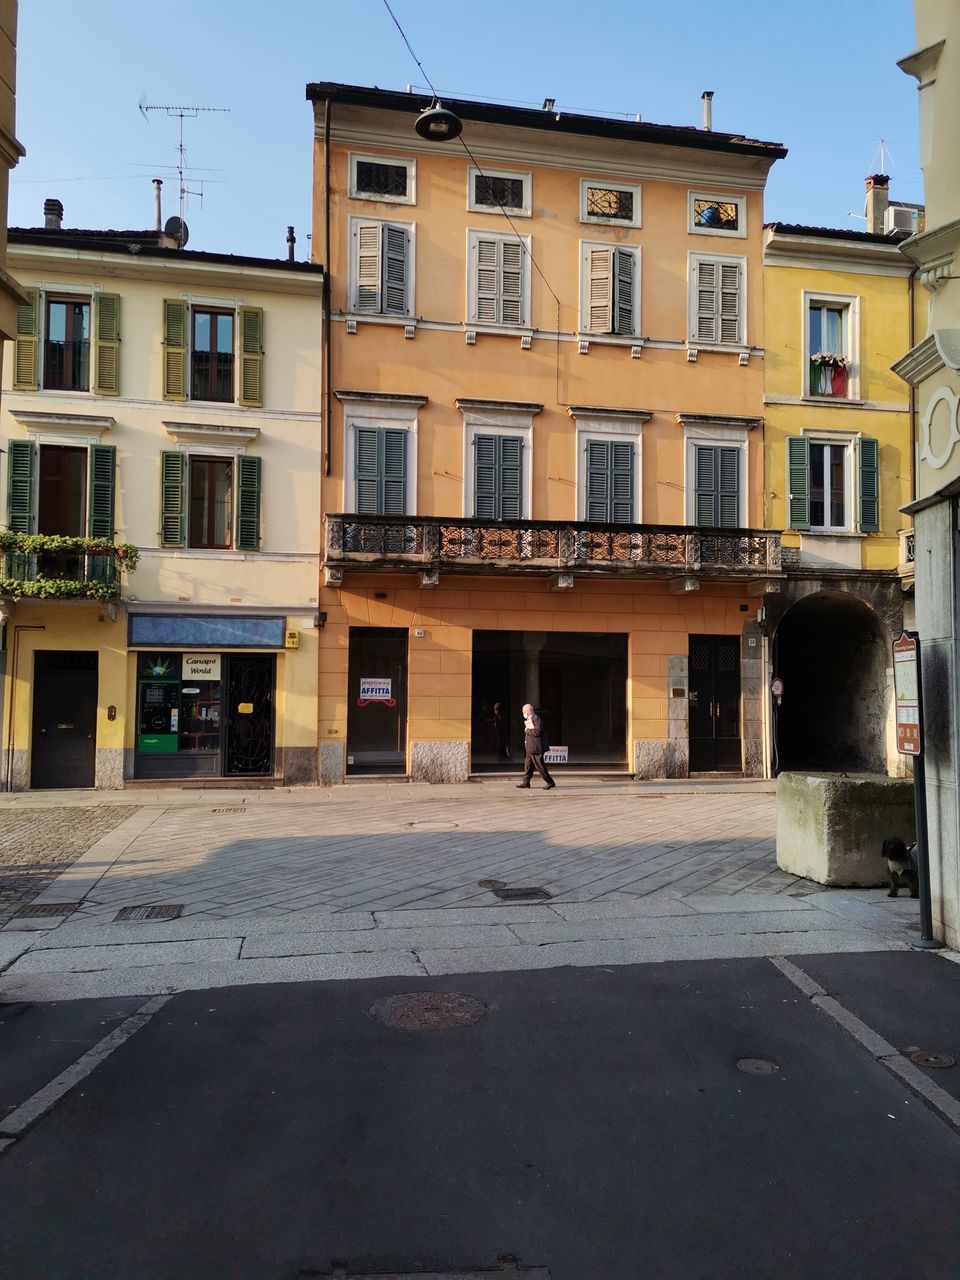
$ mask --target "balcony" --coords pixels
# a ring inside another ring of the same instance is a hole
[[[345,570],[413,570],[452,573],[501,573],[545,576],[558,573],[608,577],[655,578],[689,577],[719,579],[782,576],[780,534],[766,530],[718,529],[682,526],[614,525],[577,522],[523,521],[335,514],[325,517],[325,568],[329,582]]]
[[[900,530],[899,539],[898,572],[901,582],[905,589],[909,589],[913,584],[915,576],[915,530]]]
[[[121,575],[124,570],[131,571],[137,566],[138,549],[128,544],[115,544],[105,539],[0,532],[0,550],[3,562],[0,596],[11,598],[117,600],[121,592]]]

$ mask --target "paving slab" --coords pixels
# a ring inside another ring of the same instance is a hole
[[[464,925],[489,925],[541,921],[548,922],[557,918],[552,907],[545,904],[494,905],[483,907],[452,907],[423,909],[413,908],[374,911],[373,917],[379,926],[392,928]]]
[[[122,943],[141,944],[219,938],[241,938],[250,934],[282,932],[294,929],[300,931],[343,931],[356,932],[375,928],[372,913],[311,914],[273,917],[260,914],[234,918],[229,921],[191,918],[171,921],[95,924],[65,924],[44,934],[41,940],[28,940],[27,945],[35,950],[42,949]],[[0,949],[4,935],[0,934]]]
[[[134,968],[167,964],[201,964],[238,959],[239,941],[232,939],[210,939],[194,941],[104,945],[69,948],[55,948],[33,951],[21,956],[6,972],[6,976],[35,973],[75,972]]]
[[[739,892],[720,894],[699,893],[683,895],[679,900],[697,913],[741,913],[747,911],[800,911],[809,909],[809,899],[792,898],[784,894],[763,894],[746,889]]]
[[[810,911],[802,915],[792,912],[766,911],[754,914],[733,914],[729,913],[688,917],[632,917],[546,923],[518,923],[511,928],[522,942],[544,944],[593,939],[642,938],[690,938],[710,935],[792,933],[810,930],[842,930],[845,926],[840,919],[825,912]]]
[[[459,948],[517,947],[517,937],[504,925],[478,926],[465,925],[414,929],[388,928],[353,933],[323,932],[302,932],[261,934],[245,939],[240,955],[243,960],[259,957],[383,951],[411,951],[424,947]]]
[[[551,905],[551,911],[564,920],[581,921],[666,916],[690,916],[695,914],[694,909],[681,899],[666,896],[648,897],[608,896],[596,901],[584,902],[557,902]]]
[[[36,941],[36,935],[32,933],[20,933],[12,934],[0,933],[0,970],[6,969]]]

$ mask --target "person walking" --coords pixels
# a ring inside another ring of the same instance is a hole
[[[541,718],[531,704],[524,704],[522,710],[524,721],[525,770],[521,783],[517,785],[518,789],[529,789],[534,771],[541,776],[545,784],[544,789],[553,789],[556,784],[549,773],[543,758],[545,747],[545,737]]]

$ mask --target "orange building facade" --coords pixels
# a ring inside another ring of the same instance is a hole
[[[467,103],[447,103],[464,124],[462,138],[439,143],[419,137],[414,126],[429,102],[416,95],[315,83],[306,88],[315,113],[313,246],[329,280],[324,356],[324,453],[319,714],[320,778],[333,783],[354,772],[391,771],[419,780],[458,781],[478,771],[517,768],[522,751],[521,704],[538,706],[560,766],[660,777],[719,771],[764,773],[764,639],[757,619],[764,595],[782,576],[778,534],[763,527],[763,186],[783,147],[728,134]]]

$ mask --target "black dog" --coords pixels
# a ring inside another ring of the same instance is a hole
[[[882,855],[885,859],[888,869],[890,888],[887,896],[898,897],[898,888],[902,885],[908,887],[912,898],[919,897],[916,847],[915,843],[908,846],[899,836],[885,839],[882,846]]]

